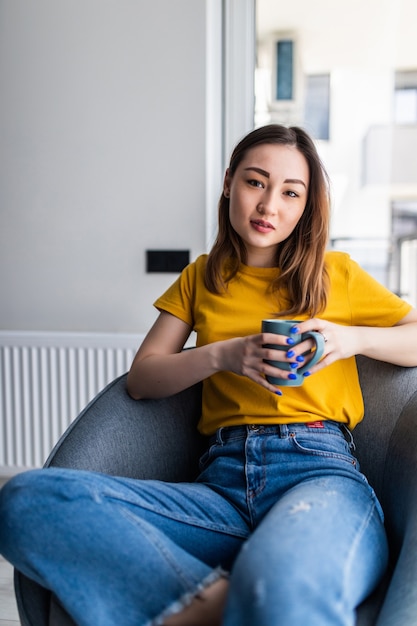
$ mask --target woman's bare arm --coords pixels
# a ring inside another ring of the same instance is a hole
[[[276,387],[268,383],[263,374],[273,375],[276,371],[274,367],[264,363],[265,359],[274,359],[287,360],[284,352],[279,352],[264,348],[264,343],[285,345],[287,337],[266,333],[261,333],[251,336],[234,338],[216,342],[189,350],[182,350],[191,330],[189,325],[167,312],[161,312],[155,323],[141,345],[135,357],[128,375],[127,386],[129,393],[134,399],[168,397],[220,371],[229,371],[249,378],[273,393],[277,393]]]
[[[367,356],[371,358],[406,367],[412,367],[417,366],[417,309],[412,309],[397,325],[390,327],[366,327],[342,326],[318,319],[313,319],[299,324],[300,332],[314,329],[320,331],[326,336],[327,342],[324,356],[320,362],[311,368],[311,373],[316,372],[337,360],[347,358],[359,354]],[[293,350],[296,351],[303,348],[301,343]]]
[[[201,380],[212,373],[211,369],[208,365],[208,358],[201,354],[201,349],[196,352],[194,350],[182,351],[184,345],[191,332],[190,326],[178,318],[163,311],[159,316],[142,343],[134,359],[128,375],[127,386],[129,394],[135,399],[165,397],[182,390]]]

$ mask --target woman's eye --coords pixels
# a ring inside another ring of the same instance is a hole
[[[298,194],[296,192],[289,190],[285,192],[286,194],[287,195],[291,197],[292,198],[297,198],[298,196]]]
[[[263,183],[260,181],[253,179],[251,179],[248,181],[250,185],[259,188],[263,188]]]

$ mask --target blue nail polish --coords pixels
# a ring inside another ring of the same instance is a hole
[[[290,336],[288,339],[287,337],[286,343],[289,345],[294,345],[295,341]]]
[[[292,369],[296,369],[299,365],[298,363],[294,363],[294,362],[290,364],[290,366]]]
[[[302,374],[304,375],[302,376],[307,377],[311,375],[311,372],[307,371]]]
[[[280,390],[276,390],[274,393],[277,395],[282,396],[282,391]]]
[[[302,363],[306,360],[305,359],[302,355],[300,355],[296,357],[296,361],[300,363]],[[287,355],[288,357],[288,354]]]
[[[293,373],[290,373],[288,376],[289,379],[291,380],[295,380],[297,379],[297,375]]]
[[[289,350],[286,354],[287,358],[292,358],[295,354],[294,350]]]
[[[297,326],[295,326],[290,329],[290,333],[294,334],[298,334],[299,330]]]

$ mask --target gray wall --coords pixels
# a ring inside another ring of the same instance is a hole
[[[206,1],[197,0],[0,0],[0,329],[23,330],[145,332],[155,316],[151,302],[174,280],[175,274],[145,274],[145,248],[190,249],[192,258],[205,250],[206,88]]]

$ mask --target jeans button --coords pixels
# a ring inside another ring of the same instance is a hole
[[[250,426],[248,427],[250,431],[256,432],[258,431],[260,427],[259,426],[255,424],[250,424],[252,425],[248,425]]]

